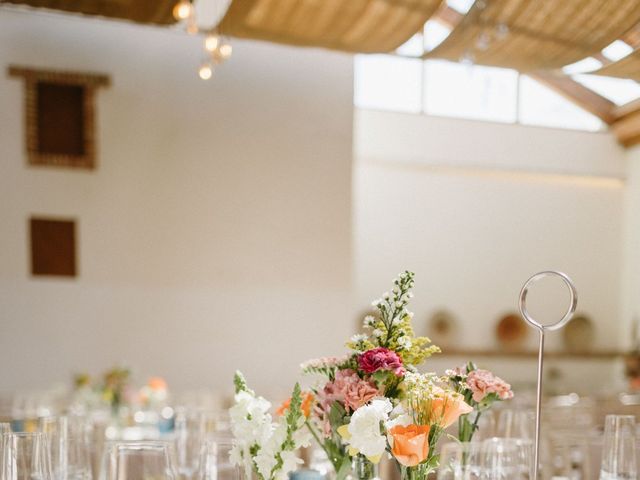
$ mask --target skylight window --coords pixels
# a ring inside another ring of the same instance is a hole
[[[619,60],[627,56],[633,52],[633,48],[628,44],[620,40],[616,40],[602,50],[602,54],[608,59],[614,62]]]
[[[469,11],[475,0],[447,0],[446,3],[449,7],[457,11],[458,13],[465,14]]]
[[[426,22],[424,29],[424,49],[427,51],[431,51],[446,39],[451,32],[451,28],[437,21],[430,20]]]
[[[363,108],[482,120],[591,131],[604,131],[605,125],[598,117],[581,108],[543,83],[511,69],[492,67],[439,60],[430,60],[389,55],[355,55],[355,87],[354,102],[357,107]],[[640,97],[640,84],[633,81],[592,75],[582,75],[572,77],[575,81],[621,105]],[[399,49],[404,52],[417,54],[421,38],[418,34]]]
[[[430,60],[425,63],[425,111],[429,114],[487,120],[511,123],[516,122],[517,87],[518,75],[514,70],[491,67],[477,66],[469,66],[448,61]]]
[[[355,83],[354,87],[355,93],[354,103],[357,107],[419,113],[421,109],[422,81],[422,61],[417,59],[410,59],[385,55],[357,55],[355,59],[354,74]]]
[[[618,105],[622,105],[640,97],[640,84],[632,80],[594,75],[574,75],[572,78],[583,85],[610,100]]]
[[[519,114],[519,121],[524,124],[595,131],[603,130],[604,125],[600,119],[581,109],[547,87],[529,77],[522,75],[520,79]]]
[[[572,64],[567,65],[562,68],[563,72],[568,75],[572,75],[594,71],[602,67],[602,62],[592,57],[588,57]]]
[[[396,53],[402,56],[416,57],[420,57],[424,52],[424,45],[423,38],[422,34],[418,33],[412,37],[402,45],[396,49]]]

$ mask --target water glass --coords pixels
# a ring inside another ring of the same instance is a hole
[[[471,443],[465,442],[461,443],[455,442],[443,445],[440,456],[440,465],[437,476],[437,480],[478,480],[482,479],[480,461],[481,443],[477,442]]]
[[[636,442],[636,434],[635,417],[631,415],[606,415],[603,451],[600,476],[600,480],[637,480]]]
[[[105,480],[177,480],[177,474],[175,469],[173,449],[168,442],[151,441],[149,442],[115,442],[109,446],[106,455],[106,463],[102,477]]]
[[[46,433],[52,461],[52,472],[56,480],[90,480],[92,476],[91,472],[89,428],[86,418],[78,416],[44,417],[39,419],[39,431]]]
[[[533,457],[533,449],[531,441],[525,439],[503,438],[492,438],[482,442],[480,457],[481,477],[484,480],[528,480],[532,477]]]
[[[205,431],[207,423],[207,417],[204,413],[184,410],[180,410],[176,412],[174,433],[175,437],[175,449],[177,457],[177,461],[178,471],[181,477],[188,479],[192,478],[199,470],[199,464],[201,456],[201,450],[205,437]]]
[[[232,446],[231,438],[215,437],[210,437],[205,439],[202,445],[198,471],[196,475],[196,480],[236,480],[240,477],[237,467],[231,464],[229,456]]]
[[[51,472],[51,462],[45,434],[41,432],[19,433],[7,433],[3,435],[3,452],[2,471],[0,477],[3,480],[55,480]]]

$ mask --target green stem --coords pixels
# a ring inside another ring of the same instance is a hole
[[[321,441],[317,433],[311,425],[308,419],[305,424],[319,446],[322,448],[330,462],[332,463],[337,474],[340,467],[340,463],[338,458],[334,458],[334,457],[329,451],[326,447],[324,442]]]

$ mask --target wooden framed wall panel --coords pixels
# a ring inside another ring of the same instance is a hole
[[[94,169],[97,163],[96,112],[95,98],[97,88],[110,85],[110,80],[106,75],[98,74],[51,71],[11,66],[9,70],[9,76],[22,78],[24,82],[24,114],[27,160],[30,165]]]

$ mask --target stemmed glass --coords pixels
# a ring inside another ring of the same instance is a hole
[[[493,438],[483,441],[481,449],[481,478],[485,480],[529,480],[532,476],[532,461],[533,453],[532,442],[528,440],[509,438]]]
[[[171,446],[168,442],[150,441],[148,442],[117,442],[110,445],[106,455],[106,462],[103,480],[176,480],[177,476],[174,463],[174,454]]]
[[[462,443],[453,442],[444,445],[441,451],[440,458],[440,464],[437,477],[438,480],[478,480],[482,478],[480,462],[481,444],[477,442],[473,443],[464,442]]]
[[[29,433],[22,432],[18,433],[5,433],[3,436],[3,456],[1,476],[2,480],[54,480],[51,471],[51,463],[50,456],[45,434],[41,432],[35,432]]]
[[[607,415],[605,421],[605,430],[603,452],[601,467],[600,480],[637,480],[636,437],[635,417],[631,415]]]

